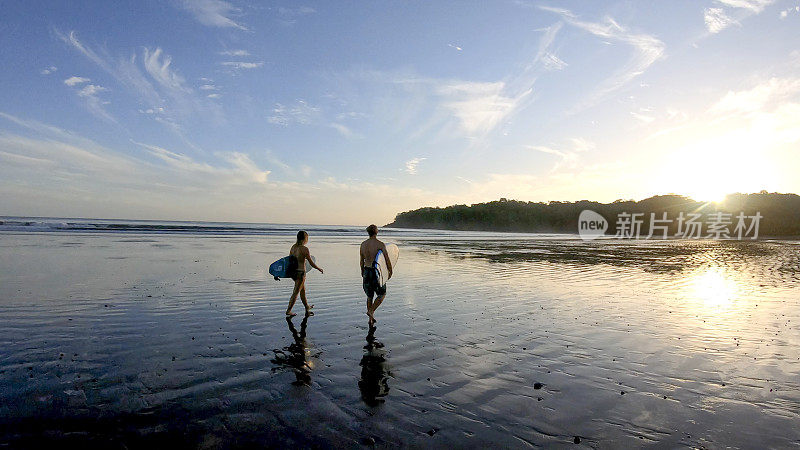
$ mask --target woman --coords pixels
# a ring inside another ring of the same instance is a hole
[[[297,240],[290,250],[290,254],[297,263],[296,270],[292,276],[292,278],[295,282],[294,288],[286,313],[287,318],[297,315],[291,312],[299,293],[302,302],[306,310],[306,315],[314,315],[311,311],[314,305],[309,305],[306,298],[305,281],[306,260],[314,268],[323,273],[323,270],[315,264],[306,245],[309,239],[308,233],[302,230],[297,233]]]

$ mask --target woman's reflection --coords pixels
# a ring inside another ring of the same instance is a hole
[[[361,392],[362,400],[369,406],[373,407],[385,402],[383,398],[388,394],[389,390],[388,380],[391,375],[388,363],[386,359],[386,351],[383,344],[376,340],[374,334],[377,328],[371,323],[366,339],[367,344],[363,347],[365,351],[360,363],[361,369],[361,378],[358,384]]]
[[[309,315],[306,315],[302,320],[299,334],[292,321],[292,317],[286,317],[287,324],[294,340],[295,341],[283,349],[274,349],[275,357],[270,361],[277,366],[271,370],[289,369],[293,370],[296,376],[296,381],[292,382],[293,385],[310,385],[311,381],[310,374],[314,365],[310,358],[306,340],[306,328]]]

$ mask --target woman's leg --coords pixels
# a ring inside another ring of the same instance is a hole
[[[304,286],[304,277],[296,280],[295,281],[293,292],[290,298],[289,304],[287,308],[286,315],[289,316],[293,316],[297,314],[291,312],[292,308],[296,301],[298,295],[301,290]],[[305,299],[303,299],[304,305],[305,303]]]
[[[307,299],[306,295],[306,291],[304,283],[300,290],[299,294],[302,302],[306,310],[306,313],[311,314],[310,310],[315,306],[313,305],[309,305]]]

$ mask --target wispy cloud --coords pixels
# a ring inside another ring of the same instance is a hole
[[[76,76],[72,76],[72,77],[65,79],[64,82],[67,86],[73,86],[91,81],[89,78],[82,77]]]
[[[282,15],[289,16],[299,16],[313,14],[317,12],[314,8],[306,6],[300,6],[292,8],[288,7],[278,7],[278,13]]]
[[[189,88],[185,86],[185,79],[170,67],[173,59],[167,55],[163,55],[162,48],[158,47],[154,50],[144,47],[143,61],[145,69],[150,76],[163,87],[169,90],[183,92],[190,92]]]
[[[228,184],[242,184],[251,183],[266,184],[268,180],[269,170],[262,170],[252,161],[248,155],[238,152],[216,153],[219,157],[227,163],[229,167],[221,167],[199,162],[187,155],[171,151],[158,146],[135,142],[138,145],[144,148],[151,154],[164,162],[169,166],[184,172],[204,174],[220,177]]]
[[[540,41],[538,51],[536,56],[529,66],[529,70],[535,64],[540,63],[548,70],[560,70],[568,65],[554,54],[552,48],[553,43],[557,34],[562,27],[562,23],[560,22],[541,30],[545,32]]]
[[[565,22],[598,37],[612,41],[621,42],[630,46],[634,49],[634,54],[624,66],[609,78],[602,82],[596,92],[578,106],[577,111],[593,105],[606,96],[624,86],[645,71],[663,56],[665,49],[664,43],[654,36],[646,34],[631,32],[619,24],[611,17],[607,17],[601,22],[590,22],[578,19],[576,15],[569,10],[544,6],[540,6],[540,9],[558,14]]]
[[[643,123],[647,124],[653,122],[656,118],[651,115],[648,114],[644,111],[639,110],[641,111],[631,111],[630,113],[634,118]]]
[[[566,145],[558,147],[550,145],[531,145],[527,146],[528,149],[540,152],[555,155],[561,159],[553,166],[552,171],[555,171],[563,167],[571,168],[575,168],[578,164],[581,154],[594,149],[595,145],[591,142],[582,138],[569,138]]]
[[[250,56],[250,52],[246,50],[242,49],[237,49],[239,50],[228,50],[220,52],[219,53],[220,55],[229,56],[234,56],[239,57],[246,56]]]
[[[772,78],[755,86],[750,89],[738,91],[730,91],[712,106],[708,111],[715,114],[727,114],[731,113],[744,114],[760,111],[767,106],[775,103],[789,100],[800,93],[800,78]]]
[[[796,7],[791,7],[781,11],[779,15],[781,19],[785,19],[787,18],[789,14],[797,13],[800,14],[800,6],[794,6]]]
[[[263,66],[265,62],[255,62],[233,61],[226,61],[219,63],[222,65],[230,68],[234,70],[243,70],[259,68]]]
[[[417,173],[418,166],[421,162],[425,160],[427,158],[414,158],[405,162],[405,172],[411,175],[416,175]]]
[[[48,75],[57,71],[59,69],[55,66],[50,66],[40,71],[40,74],[44,75]]]
[[[343,223],[389,221],[398,210],[411,209],[422,204],[450,205],[455,199],[440,193],[361,180],[341,180],[321,176],[307,182],[273,180],[271,170],[262,166],[253,158],[240,152],[216,152],[204,160],[157,145],[133,142],[130,149],[120,150],[103,146],[57,127],[0,113],[0,134],[0,208],[25,214],[52,215],[78,214],[95,217],[101,215],[173,219],[265,221],[319,223]],[[310,175],[315,171],[309,166],[300,166],[291,170],[293,177]],[[22,128],[27,135],[2,131],[9,124]],[[379,205],[366,211],[358,205],[366,204]],[[394,200],[388,204],[378,201],[390,197]],[[308,208],[306,201],[313,202],[315,208]],[[266,197],[277,201],[264,202]]]
[[[704,12],[704,20],[706,27],[710,33],[717,33],[732,25],[739,25],[739,23],[734,19],[728,16],[722,8],[706,8]]]
[[[88,109],[94,114],[99,117],[110,122],[116,122],[112,115],[106,111],[105,107],[109,102],[100,98],[98,94],[108,89],[99,85],[92,84],[88,84],[91,80],[87,77],[73,76],[64,80],[64,84],[70,87],[76,87],[82,84],[82,87],[76,91],[78,96],[84,100]]]
[[[714,0],[718,3],[729,7],[747,9],[757,14],[763,11],[765,7],[773,3],[775,0]]]
[[[280,103],[276,103],[271,114],[267,119],[269,123],[285,127],[291,124],[301,124],[305,125],[310,124],[320,116],[320,108],[309,105],[305,100],[299,99],[292,105],[288,106]]]
[[[362,136],[358,135],[345,125],[336,122],[332,122],[327,125],[337,131],[339,134],[346,138],[355,138]]]
[[[450,43],[448,43],[447,46],[456,50],[460,52],[461,50],[462,52],[463,48],[454,44]]]
[[[442,106],[450,111],[458,119],[462,128],[470,135],[481,135],[489,132],[511,113],[519,103],[521,99],[530,94],[529,90],[512,97],[506,93],[506,82],[466,82],[456,81],[440,83],[436,88],[436,92],[443,100]]]
[[[768,6],[774,2],[774,0],[715,0],[717,7],[709,7],[704,9],[704,21],[706,28],[710,34],[716,34],[733,25],[740,25],[742,20],[750,16],[760,14]]]
[[[229,2],[221,0],[182,0],[180,4],[183,8],[191,13],[198,22],[206,26],[235,28],[241,30],[248,30],[245,26],[233,19],[233,17],[241,13],[240,9],[235,7]]]
[[[185,137],[180,124],[185,118],[196,114],[205,121],[216,122],[220,120],[219,107],[205,96],[199,97],[186,85],[185,80],[173,66],[172,58],[159,47],[153,49],[144,47],[140,59],[135,52],[128,57],[113,58],[104,49],[95,49],[79,40],[76,33],[72,31],[66,34],[55,29],[55,34],[64,42],[110,75],[150,110],[157,112],[150,116],[175,132],[189,144],[193,145]]]

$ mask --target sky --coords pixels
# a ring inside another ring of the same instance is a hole
[[[800,0],[550,1],[328,1],[162,0],[58,2],[30,0],[0,2],[0,215],[361,225],[389,223],[397,213],[421,207],[476,203],[505,198],[525,201],[636,200],[659,194],[675,193],[715,201],[732,192],[800,192]]]

